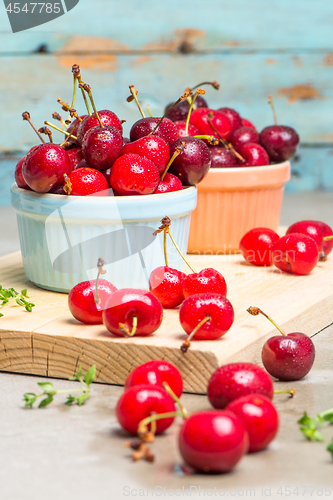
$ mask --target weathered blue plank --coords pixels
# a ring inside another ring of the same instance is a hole
[[[217,0],[206,2],[191,0],[184,0],[181,4],[176,0],[161,1],[149,0],[139,3],[133,0],[122,2],[114,0],[80,0],[79,4],[67,14],[48,23],[14,35],[11,32],[10,25],[3,5],[0,6],[0,53],[22,53],[31,52],[45,43],[50,51],[62,49],[66,51],[83,50],[129,51],[146,50],[176,52],[183,43],[195,50],[287,50],[291,49],[306,50],[325,50],[333,47],[332,21],[333,17],[333,3],[327,0],[269,0],[235,0],[228,2]]]

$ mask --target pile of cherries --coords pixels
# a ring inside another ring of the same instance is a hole
[[[311,220],[305,220],[292,224],[287,230],[286,235],[280,238],[276,232],[268,228],[253,228],[244,235],[240,242],[240,250],[246,260],[250,263],[259,266],[268,266],[273,264],[282,271],[298,275],[305,275],[311,272],[315,267],[319,261],[325,261],[328,254],[333,250],[333,231],[331,227],[324,222]]]
[[[207,396],[213,408],[189,414],[179,399],[182,395],[183,387],[182,377],[177,368],[167,361],[153,360],[137,367],[127,377],[123,394],[118,401],[116,408],[116,416],[119,423],[126,431],[137,437],[127,444],[133,450],[132,455],[134,460],[144,459],[153,462],[154,456],[148,445],[153,441],[155,436],[162,433],[171,426],[176,416],[184,419],[178,434],[178,446],[181,457],[190,468],[202,472],[228,472],[238,463],[244,454],[256,452],[267,447],[277,434],[279,423],[279,417],[276,409],[272,402],[274,391],[272,380],[265,370],[254,364],[248,363],[232,363],[221,367],[213,373],[207,387]]]
[[[79,66],[75,64],[72,68],[74,79],[73,99],[71,105],[58,99],[64,111],[69,112],[66,120],[58,113],[53,113],[52,117],[61,121],[61,128],[47,121],[46,126],[37,130],[32,123],[28,112],[23,112],[23,118],[31,124],[42,143],[32,148],[16,165],[15,178],[18,187],[40,193],[105,196],[110,194],[110,187],[115,195],[139,195],[156,194],[181,190],[184,186],[195,185],[203,179],[210,167],[220,167],[261,166],[286,160],[295,154],[299,141],[297,133],[290,127],[275,124],[264,129],[259,134],[253,125],[234,110],[226,107],[212,110],[202,96],[206,91],[196,87],[189,89],[173,104],[167,106],[164,117],[146,117],[138,101],[134,86],[130,85],[131,96],[127,100],[135,100],[142,115],[141,119],[134,123],[130,130],[129,138],[123,138],[122,122],[114,112],[106,109],[97,111],[92,95],[90,86],[82,81]],[[81,89],[88,114],[80,116],[74,107],[77,87]],[[67,137],[61,144],[54,144],[49,126],[61,132]],[[41,135],[46,133],[50,142],[46,143]],[[204,82],[212,85],[219,89],[217,82]],[[91,112],[88,97],[92,107]]]

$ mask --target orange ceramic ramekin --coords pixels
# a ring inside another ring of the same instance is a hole
[[[268,227],[277,231],[279,222],[285,184],[290,178],[290,161],[278,164],[258,167],[220,168],[210,169],[203,181],[197,185],[198,191],[197,208],[192,212],[188,251],[190,253],[220,254],[227,253],[234,253],[238,251],[241,238],[246,232],[255,227]]]

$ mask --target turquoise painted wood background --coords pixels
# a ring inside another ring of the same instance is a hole
[[[168,0],[152,1],[81,0],[75,8],[63,16],[46,24],[16,34],[12,33],[4,6],[0,4],[0,84],[1,106],[0,137],[0,204],[9,204],[9,190],[16,161],[37,141],[34,133],[22,119],[22,112],[28,110],[38,128],[60,108],[55,99],[59,97],[70,102],[72,94],[71,64],[80,63],[83,80],[91,84],[98,109],[109,108],[128,121],[124,124],[125,133],[140,115],[134,104],[126,102],[129,84],[134,84],[139,91],[139,97],[144,107],[149,104],[153,113],[160,115],[166,104],[178,98],[188,85],[192,86],[204,80],[217,80],[221,86],[219,91],[207,88],[206,98],[211,107],[232,106],[260,129],[274,121],[267,100],[268,94],[273,95],[279,122],[295,127],[301,137],[301,148],[292,163],[292,179],[286,188],[290,192],[318,189],[333,190],[333,2],[326,0],[311,1],[307,0],[234,0],[230,2],[215,0],[209,2]],[[82,100],[78,99],[78,110],[84,112]]]

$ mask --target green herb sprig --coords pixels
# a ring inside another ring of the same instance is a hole
[[[297,421],[300,427],[300,431],[304,434],[307,439],[311,441],[325,441],[319,429],[323,427],[323,426],[326,421],[329,425],[333,425],[333,407],[320,413],[314,418],[310,417],[305,410],[302,417]],[[326,449],[332,454],[332,460],[333,458],[333,437],[331,441]]]
[[[27,294],[27,289],[22,290],[21,293],[18,292],[13,288],[4,289],[0,284],[0,310],[4,307],[11,301],[15,299],[16,304],[25,308],[27,312],[32,312],[32,308],[36,305],[35,304],[26,300],[30,298]],[[4,316],[4,314],[0,312],[0,317]]]
[[[90,385],[94,381],[96,374],[96,365],[92,365],[87,371],[83,377],[82,367],[80,366],[74,376],[68,379],[72,381],[79,381],[83,386],[77,389],[65,390],[56,390],[52,383],[48,381],[44,382],[38,382],[38,384],[43,390],[43,392],[39,394],[28,392],[23,395],[23,399],[25,402],[25,407],[32,408],[37,399],[45,396],[39,404],[39,408],[49,405],[53,401],[55,394],[61,394],[77,392],[81,392],[81,394],[76,397],[68,394],[65,404],[69,405],[76,403],[80,406],[89,398],[91,390]]]

